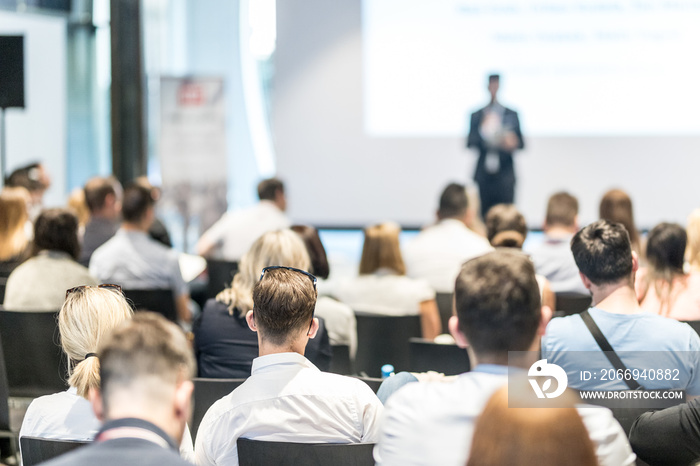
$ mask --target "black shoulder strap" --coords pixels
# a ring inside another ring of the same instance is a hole
[[[628,370],[622,361],[616,353],[608,341],[587,310],[580,313],[581,318],[596,341],[599,347],[616,370],[622,370],[624,375]],[[628,380],[623,377],[622,379],[630,389],[634,390],[643,389],[641,385],[631,378]]]

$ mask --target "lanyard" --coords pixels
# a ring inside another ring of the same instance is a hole
[[[125,438],[133,438],[146,440],[156,444],[166,449],[170,449],[170,444],[159,435],[147,429],[136,427],[130,427],[127,426],[123,427],[117,427],[101,432],[95,439],[95,441],[100,442],[114,439]]]

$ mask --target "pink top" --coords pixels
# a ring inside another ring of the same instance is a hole
[[[646,279],[646,269],[640,269],[637,275],[635,287],[640,304],[643,311],[656,314],[682,321],[689,321],[700,320],[700,272],[692,272],[688,275],[676,278],[673,282],[670,300],[670,313],[668,308],[663,308],[663,315],[661,312],[662,303],[656,291],[655,283],[650,283],[645,293],[644,287]]]

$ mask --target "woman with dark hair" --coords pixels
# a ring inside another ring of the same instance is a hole
[[[637,297],[644,311],[680,320],[700,320],[700,273],[692,272],[687,275],[684,271],[684,264],[687,241],[687,234],[684,228],[680,225],[672,223],[661,223],[653,228],[648,234],[646,252],[648,267],[638,270],[636,281]]]
[[[42,212],[35,222],[34,237],[31,247],[31,258],[16,268],[10,275],[7,282],[4,307],[11,310],[56,311],[61,308],[65,298],[65,290],[80,285],[98,285],[97,280],[89,274],[88,269],[77,263],[80,250],[78,235],[78,221],[75,215],[65,209],[50,209]]]
[[[328,279],[330,270],[326,252],[316,229],[312,226],[296,225],[290,228],[299,235],[305,243],[311,262],[311,273],[317,277],[319,294],[315,310],[315,316],[324,318],[329,335],[331,345],[349,345],[351,357],[355,355],[357,343],[356,320],[353,310],[348,306],[328,296],[323,296],[323,281]]]

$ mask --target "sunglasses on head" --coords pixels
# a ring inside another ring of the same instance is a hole
[[[87,288],[91,288],[95,287],[98,288],[102,288],[117,292],[122,295],[122,289],[120,285],[112,284],[102,284],[97,286],[83,285],[71,288],[66,291],[66,299],[70,294],[81,291]]]
[[[313,275],[303,270],[297,268],[285,266],[270,266],[262,269],[262,272],[260,276],[259,281],[261,281],[267,271],[272,270],[279,269],[283,269],[292,271],[300,273],[310,278],[313,284],[314,290],[316,290],[317,278]]]

